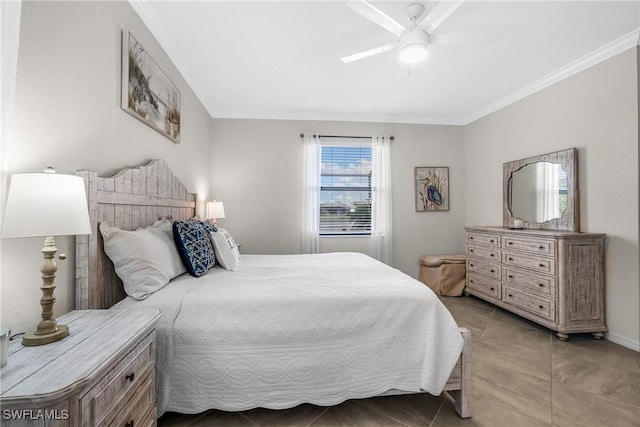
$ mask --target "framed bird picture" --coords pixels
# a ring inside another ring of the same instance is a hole
[[[415,167],[414,175],[415,189],[415,200],[416,212],[445,211],[449,210],[449,167]]]

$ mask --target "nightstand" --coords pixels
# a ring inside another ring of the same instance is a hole
[[[0,423],[4,426],[81,426],[90,427],[108,425],[135,427],[156,425],[155,385],[155,324],[160,315],[157,309],[141,309],[137,310],[92,310],[74,311],[60,317],[57,321],[70,327],[70,335],[63,340],[43,346],[25,347],[16,339],[9,344],[8,364],[0,370]]]

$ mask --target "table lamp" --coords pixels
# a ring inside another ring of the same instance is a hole
[[[65,325],[58,325],[53,315],[56,264],[54,258],[57,250],[53,236],[87,234],[91,232],[84,182],[81,177],[70,175],[56,174],[54,168],[46,168],[44,173],[24,173],[12,175],[9,190],[2,233],[2,238],[15,238],[40,236],[45,237],[41,268],[43,284],[41,288],[42,296],[40,303],[42,307],[42,318],[34,332],[23,335],[23,344],[29,346],[43,345],[57,341],[69,335],[69,328]]]
[[[220,218],[225,218],[225,214],[224,209],[223,202],[217,201],[213,201],[211,202],[207,202],[206,207],[206,219],[211,220],[213,224],[216,224],[216,220]]]

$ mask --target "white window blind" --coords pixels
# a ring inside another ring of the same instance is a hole
[[[320,197],[319,214],[320,224],[319,229],[320,235],[371,235],[372,168],[372,155],[371,146],[345,145],[323,145],[321,155]]]

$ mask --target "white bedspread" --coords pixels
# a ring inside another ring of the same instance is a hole
[[[323,406],[334,405],[350,398],[370,397],[392,389],[417,392],[421,389],[435,395],[440,394],[462,350],[463,340],[451,315],[431,290],[416,280],[365,255],[353,253],[335,253],[311,255],[243,255],[238,270],[230,272],[217,267],[201,278],[181,276],[142,302],[127,298],[113,308],[158,307],[162,314],[157,329],[158,407],[159,415],[167,411],[195,413],[212,408],[234,411],[258,407],[281,409],[307,402]]]

